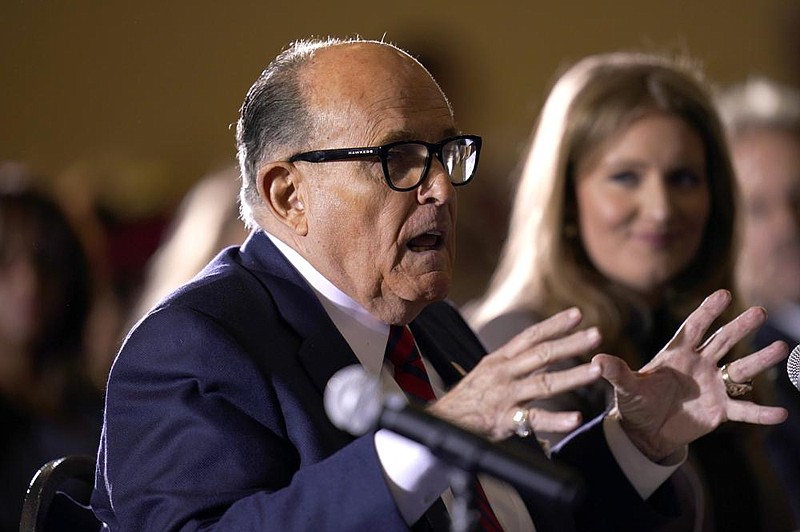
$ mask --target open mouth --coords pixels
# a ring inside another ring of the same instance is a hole
[[[444,245],[443,232],[434,230],[426,232],[415,237],[408,241],[406,245],[411,251],[418,252],[433,251],[441,249]]]

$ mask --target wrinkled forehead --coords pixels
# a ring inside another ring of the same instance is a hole
[[[369,145],[410,138],[433,141],[455,133],[453,117],[448,101],[432,77],[417,61],[393,47],[376,43],[356,43],[335,46],[317,51],[303,75],[303,87],[317,131],[317,142],[343,143],[348,142],[354,145]]]

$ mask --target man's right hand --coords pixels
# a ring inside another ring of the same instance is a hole
[[[528,409],[528,421],[532,431],[555,432],[568,432],[578,427],[582,420],[579,412],[553,412],[527,406],[530,402],[542,399],[592,383],[600,377],[600,368],[587,363],[561,371],[547,371],[551,364],[585,354],[598,346],[601,337],[597,329],[575,330],[581,320],[581,312],[572,307],[528,328],[495,352],[489,354],[451,390],[428,408],[431,413],[494,441],[506,439],[515,433],[514,413],[519,409]]]

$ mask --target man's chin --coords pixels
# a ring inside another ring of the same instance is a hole
[[[410,301],[428,302],[428,303],[445,299],[449,294],[452,282],[452,277],[449,273],[441,272],[431,272],[418,279],[419,282],[415,285],[408,295]]]
[[[420,277],[407,278],[402,281],[383,285],[382,290],[382,295],[374,301],[370,310],[373,315],[387,323],[396,324],[404,324],[413,321],[424,308],[430,304],[444,299],[448,296],[450,288],[450,276],[436,276],[426,275],[424,280]]]

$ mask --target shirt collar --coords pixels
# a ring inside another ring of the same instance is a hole
[[[295,250],[276,237],[264,231],[277,248],[296,269],[314,291],[327,313],[364,367],[372,374],[379,374],[381,369],[390,326],[372,316],[364,307],[329,281]]]

